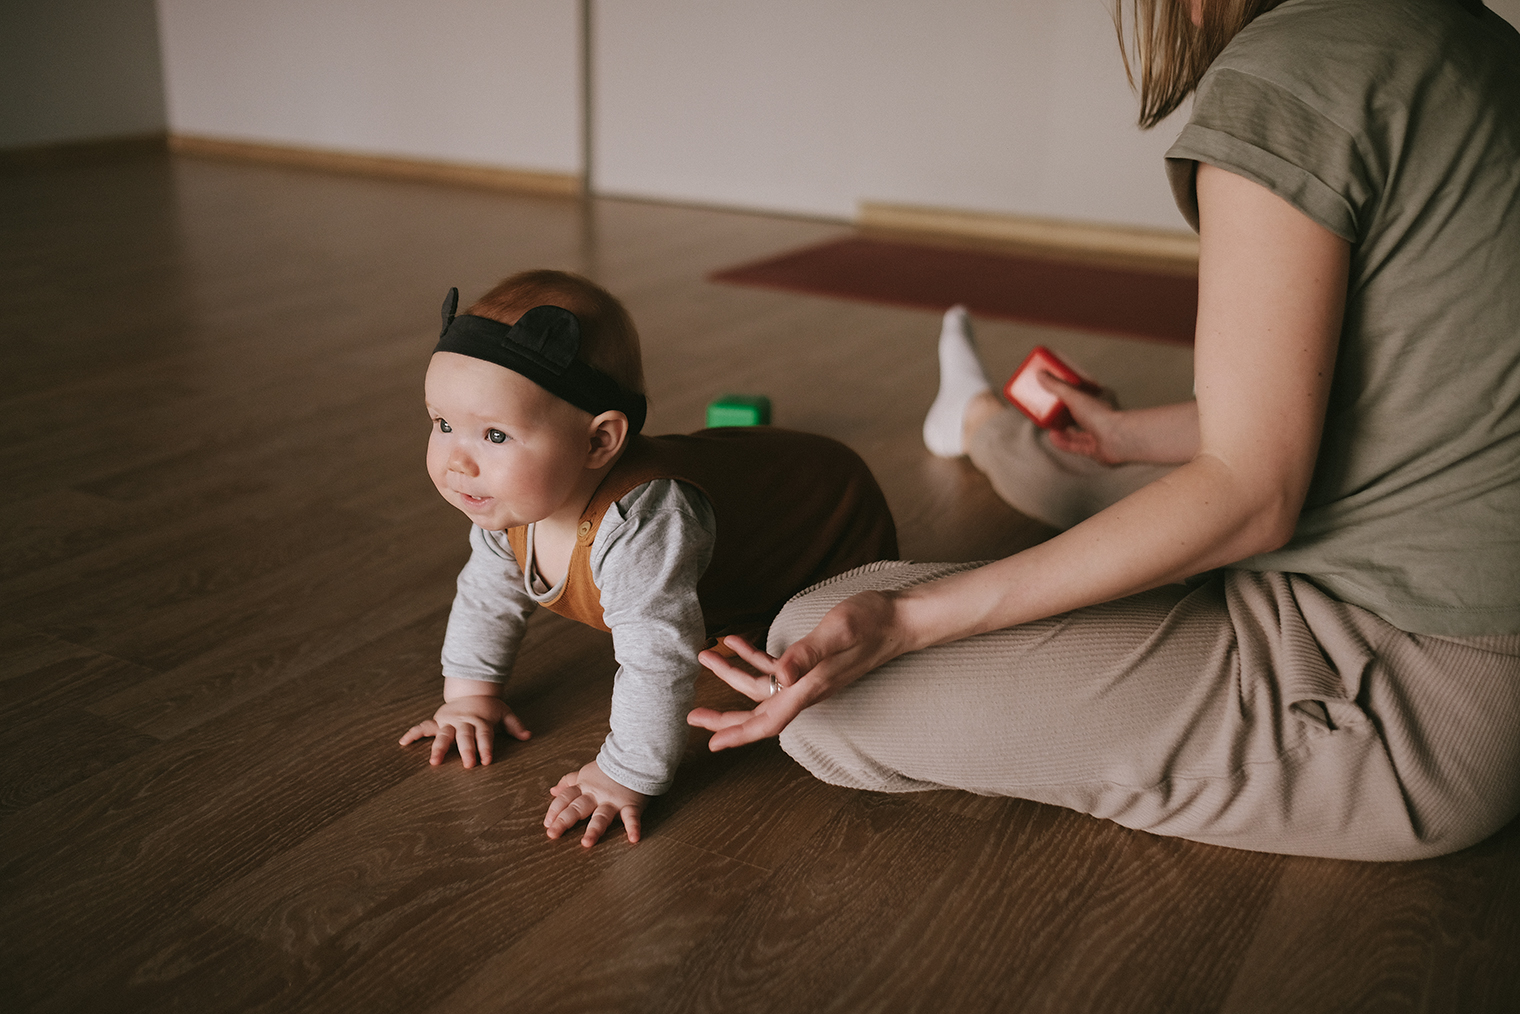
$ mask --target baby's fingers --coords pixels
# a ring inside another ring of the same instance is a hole
[[[602,803],[595,808],[590,817],[587,828],[580,843],[584,847],[590,847],[595,844],[610,825],[617,813],[617,809],[612,803]]]
[[[585,798],[577,786],[573,785],[566,786],[563,782],[554,789],[554,798],[548,809],[544,822],[548,835],[551,839],[558,838],[564,831],[578,823],[585,815],[581,810],[582,802]]]
[[[480,764],[489,765],[492,760],[492,754],[494,743],[494,727],[481,724],[473,727],[475,747],[480,759]]]
[[[456,733],[453,726],[439,726],[435,735],[430,757],[430,764],[434,766],[443,764],[447,757],[449,750],[454,743]]]
[[[405,746],[420,739],[434,737],[437,733],[438,728],[434,719],[428,719],[415,725],[404,734],[399,741],[400,745]]]
[[[630,843],[637,843],[641,837],[641,827],[640,808],[632,806],[624,806],[620,813]]]
[[[470,724],[466,724],[456,731],[457,739],[457,746],[463,766],[471,769],[477,763],[476,740],[477,728]]]
[[[520,741],[524,741],[530,738],[531,734],[512,711],[507,710],[503,717],[503,724],[509,734]]]

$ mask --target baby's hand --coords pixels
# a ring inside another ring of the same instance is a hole
[[[605,774],[593,761],[577,771],[566,774],[550,792],[554,796],[544,821],[549,839],[556,839],[565,831],[589,817],[588,825],[581,841],[583,847],[593,846],[616,817],[622,817],[630,844],[640,840],[640,817],[648,797],[622,785]]]
[[[527,740],[531,734],[498,696],[460,696],[442,705],[432,718],[412,727],[400,739],[400,745],[405,746],[422,738],[434,737],[430,759],[432,765],[441,765],[448,755],[450,746],[457,745],[464,768],[474,767],[478,755],[481,764],[491,764],[495,729],[502,725],[517,740]]]

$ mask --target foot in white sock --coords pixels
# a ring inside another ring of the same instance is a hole
[[[967,406],[976,395],[991,388],[978,357],[966,308],[957,304],[944,315],[938,350],[940,374],[939,391],[924,420],[923,437],[926,448],[939,457],[955,457],[964,455],[963,422]]]

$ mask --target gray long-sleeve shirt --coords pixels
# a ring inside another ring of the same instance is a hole
[[[696,588],[711,559],[717,523],[708,499],[694,487],[668,478],[639,485],[609,508],[590,550],[590,566],[619,665],[614,684],[609,733],[596,760],[602,771],[625,787],[653,796],[668,790],[688,736],[685,716],[692,706],[695,679],[701,667],[695,659],[707,639]],[[442,650],[443,676],[503,683],[510,674],[528,617],[539,602],[552,600],[559,588],[546,588],[536,574],[525,575],[503,533],[474,528],[470,532],[472,555],[461,572]]]

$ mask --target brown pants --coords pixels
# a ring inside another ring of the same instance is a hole
[[[911,791],[950,787],[1053,803],[1155,833],[1257,851],[1371,860],[1416,859],[1458,850],[1488,836],[1520,812],[1520,635],[1454,639],[1405,633],[1363,609],[1337,601],[1299,575],[1224,570],[1186,587],[1179,585],[902,656],[799,716],[781,736],[786,751],[825,782],[883,791]],[[818,584],[789,602],[771,629],[769,651],[777,653],[812,629],[831,606],[859,590],[904,587],[976,565],[882,563]],[[1045,504],[1102,499],[1085,490],[1044,496]]]

